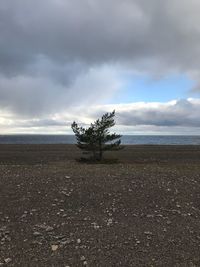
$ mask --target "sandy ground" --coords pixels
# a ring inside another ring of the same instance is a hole
[[[74,159],[81,157],[79,151],[74,145],[0,145],[0,266],[23,266],[40,267],[51,266],[73,267],[86,266],[95,267],[164,266],[200,266],[200,146],[127,146],[124,150],[106,155],[109,157],[119,157],[119,164],[87,164],[78,162]]]

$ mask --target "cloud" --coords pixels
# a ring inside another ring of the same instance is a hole
[[[93,105],[87,108],[80,106],[67,112],[65,112],[39,119],[24,119],[18,118],[11,114],[9,116],[2,113],[1,116],[0,125],[7,127],[12,132],[31,132],[44,133],[48,132],[57,133],[72,133],[70,126],[73,120],[74,120],[86,127],[92,122],[101,116],[106,112],[116,109],[116,129],[122,133],[144,133],[148,134],[163,133],[173,134],[175,133],[184,134],[184,132],[188,134],[198,134],[200,129],[200,120],[199,116],[200,110],[200,99],[190,99],[175,100],[165,103],[153,102],[147,103],[143,102],[126,104],[106,105]]]
[[[127,107],[127,110],[122,110],[124,109],[118,111],[119,115],[119,123],[123,125],[130,125],[134,126],[139,125],[166,126],[168,127],[170,126],[174,127],[175,126],[199,127],[200,127],[200,119],[198,115],[200,111],[200,101],[196,102],[191,99],[186,100],[182,99],[184,100],[173,101],[165,103],[142,103],[138,108],[137,104]]]
[[[154,0],[150,2],[138,0],[102,0],[86,1],[76,0],[72,1],[68,0],[46,0],[42,1],[22,0],[13,2],[12,0],[2,0],[0,6],[1,28],[0,56],[1,70],[8,73],[16,73],[20,71],[37,60],[38,56],[42,55],[58,64],[73,62],[83,62],[86,64],[99,64],[107,62],[125,62],[141,64],[146,63],[158,65],[164,67],[168,66],[171,69],[178,69],[193,70],[199,68],[199,64],[198,57],[200,52],[199,43],[200,35],[199,24],[200,20],[199,16],[200,4],[198,0],[193,0],[189,2],[186,0],[171,0],[163,2],[159,0]]]
[[[70,109],[75,106],[84,106],[93,103],[101,103],[108,99],[112,96],[112,94],[120,89],[123,85],[118,76],[118,72],[105,66],[103,66],[97,69],[90,69],[86,72],[79,73],[78,77],[74,78],[73,82],[66,81],[65,77],[61,77],[59,83],[45,75],[36,74],[35,76],[25,75],[26,76],[21,75],[10,77],[0,76],[0,107],[3,109],[7,109],[14,113],[20,114],[21,116],[32,117],[38,117],[64,111],[62,110]],[[64,76],[62,72],[56,74],[59,75]]]
[[[88,0],[84,1],[80,0],[20,0],[16,1],[8,0],[0,0],[0,109],[5,110],[22,117],[42,119],[55,114],[70,111],[79,105],[87,108],[91,103],[101,105],[109,100],[118,90],[123,88],[124,81],[121,74],[125,72],[135,72],[146,73],[155,77],[172,73],[184,73],[196,81],[194,92],[200,92],[200,82],[199,78],[200,36],[200,2],[196,0],[170,0],[166,1],[154,0],[150,1],[140,0]],[[141,124],[152,121],[152,125],[159,125],[163,124],[172,126],[186,123],[194,126],[196,122],[196,116],[191,114],[193,110],[185,114],[187,120],[182,119],[181,103],[177,103],[172,109],[167,106],[161,106],[160,114],[155,108],[141,110],[127,111],[120,115],[121,121],[126,124],[132,123]],[[174,121],[173,116],[178,116],[179,112],[181,116]],[[184,108],[185,112],[190,109]],[[192,108],[196,111],[192,103]]]
[[[143,126],[164,127],[183,127],[181,126],[190,127],[200,127],[200,120],[199,116],[200,110],[200,99],[194,99],[190,98],[186,99],[175,100],[163,103],[157,102],[141,102],[126,104],[105,105],[101,106],[94,106],[87,110],[85,110],[86,118],[88,117],[91,120],[101,116],[104,113],[115,109],[116,111],[117,124],[124,126],[133,126],[133,127],[141,125]]]

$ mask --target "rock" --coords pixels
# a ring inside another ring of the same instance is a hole
[[[54,228],[49,226],[46,227],[46,232],[50,232],[53,231]]]
[[[58,245],[52,245],[51,247],[52,251],[56,251],[58,249]]]
[[[96,223],[95,222],[93,223],[92,224],[94,228],[95,229],[99,229],[101,227]]]
[[[43,235],[39,232],[36,231],[32,234],[35,236],[40,236]]]
[[[39,232],[36,231],[32,234],[37,237],[38,236],[40,236],[43,235]]]
[[[85,261],[86,257],[85,259],[85,256],[81,256],[80,260],[81,258],[81,261]]]
[[[54,237],[58,240],[66,239],[65,238],[67,237],[64,235],[59,235]]]
[[[12,261],[11,258],[7,258],[3,260],[5,261],[4,262],[7,264],[11,262]]]
[[[109,226],[113,223],[113,219],[111,218],[109,218],[107,222],[107,226]]]
[[[144,234],[147,235],[153,235],[153,233],[149,231],[145,231]]]
[[[146,214],[148,215],[145,217],[150,218],[154,218],[154,215],[150,214]]]
[[[71,243],[71,240],[67,239],[68,240],[60,241],[61,246],[62,244],[63,246]]]
[[[81,239],[77,239],[77,243],[80,244],[81,243]]]

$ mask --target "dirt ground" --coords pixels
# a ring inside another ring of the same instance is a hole
[[[73,145],[0,145],[0,266],[43,267],[49,266],[76,267],[82,266],[93,267],[113,267],[146,266],[150,267],[163,266],[169,267],[173,266],[188,267],[200,266],[200,146],[126,146],[124,150],[106,155],[109,157],[119,157],[119,164],[89,164],[77,162],[76,158],[80,158],[80,151]]]

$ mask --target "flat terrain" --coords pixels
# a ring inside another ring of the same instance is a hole
[[[51,266],[72,267],[86,266],[95,267],[164,266],[168,267],[172,266],[189,267],[200,266],[200,146],[127,146],[124,150],[107,155],[107,157],[119,157],[119,164],[89,164],[77,162],[76,158],[80,157],[80,153],[74,145],[0,145],[0,266],[41,267]]]

